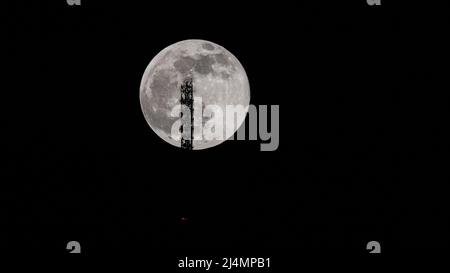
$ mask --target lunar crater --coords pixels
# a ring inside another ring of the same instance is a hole
[[[203,43],[202,46],[203,48],[210,51],[214,50],[214,46],[212,44],[208,43]]]
[[[186,74],[187,72],[192,70],[196,63],[196,60],[193,58],[188,56],[184,56],[174,62],[173,65],[177,71],[178,71],[183,74]]]

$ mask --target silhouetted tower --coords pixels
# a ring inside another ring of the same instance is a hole
[[[193,149],[193,128],[194,130],[193,121],[194,112],[193,107],[193,89],[192,78],[188,76],[183,82],[180,88],[181,93],[181,97],[180,101],[182,109],[181,116],[182,121],[181,132],[181,148],[191,150]],[[184,111],[189,111],[189,115],[183,115]]]

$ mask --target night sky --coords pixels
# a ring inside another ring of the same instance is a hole
[[[395,7],[388,3],[378,7],[338,0],[330,4],[257,3],[245,4],[241,1],[187,2],[160,4],[82,0],[82,6],[68,6],[64,0],[42,3],[17,1],[8,6],[4,16],[7,20],[6,45],[7,88],[1,92],[2,156],[6,161],[0,165],[2,226],[7,228],[2,235],[2,247],[14,252],[35,249],[51,254],[66,253],[66,242],[73,240],[80,241],[85,256],[106,253],[144,253],[156,251],[186,255],[190,253],[260,253],[274,256],[288,249],[292,253],[308,251],[326,253],[332,249],[350,253],[366,253],[366,242],[378,240],[387,255],[411,249],[441,249],[449,247],[449,223],[444,184],[448,182],[448,92],[444,80],[448,75],[448,45],[443,34],[449,19],[438,13],[439,8]],[[150,60],[166,46],[185,39],[204,39],[222,45],[237,57],[245,69],[250,82],[252,105],[280,105],[280,144],[276,151],[260,152],[260,140],[228,141],[211,149],[196,151],[182,150],[164,142],[148,126],[141,111],[139,100],[139,87],[142,75]]]

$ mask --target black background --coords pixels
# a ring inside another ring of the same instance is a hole
[[[448,75],[447,43],[444,38],[449,20],[437,11],[445,7],[400,6],[384,3],[381,7],[368,6],[365,1],[301,4],[284,2],[244,4],[240,1],[204,2],[139,3],[82,0],[82,6],[68,6],[63,0],[44,3],[16,3],[8,5],[6,46],[7,89],[2,92],[2,154],[7,160],[1,167],[1,193],[4,227],[2,246],[11,251],[25,252],[37,249],[47,253],[66,253],[65,246],[68,241],[78,240],[85,255],[99,255],[103,253],[145,253],[157,250],[185,254],[194,251],[210,254],[219,251],[276,254],[287,249],[311,252],[337,250],[364,254],[367,241],[378,240],[387,254],[416,249],[446,249],[449,243],[445,185],[448,181],[448,99],[444,80]],[[280,105],[280,146],[275,152],[260,152],[260,141],[228,141],[212,149],[188,152],[167,144],[151,131],[142,114],[139,102],[139,86],[142,75],[150,60],[166,46],[184,39],[205,39],[224,46],[240,60],[247,72],[251,87],[251,103],[255,105]]]

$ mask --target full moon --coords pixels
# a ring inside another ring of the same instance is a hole
[[[214,43],[203,40],[184,40],[171,45],[162,50],[151,60],[143,75],[140,86],[140,102],[142,111],[147,122],[154,132],[165,141],[177,147],[182,147],[183,139],[178,136],[187,130],[180,125],[184,112],[174,111],[177,105],[182,105],[186,99],[185,89],[187,85],[191,95],[193,108],[190,141],[191,149],[197,150],[209,148],[217,145],[230,138],[243,123],[248,110],[250,99],[250,91],[249,82],[245,70],[236,57],[223,47]],[[223,137],[212,137],[206,133],[215,131],[215,136],[219,135]],[[214,106],[217,111],[208,111],[209,106]],[[234,109],[235,113],[230,113],[230,109]],[[177,137],[172,128],[176,128]],[[222,111],[223,115],[219,115]]]

